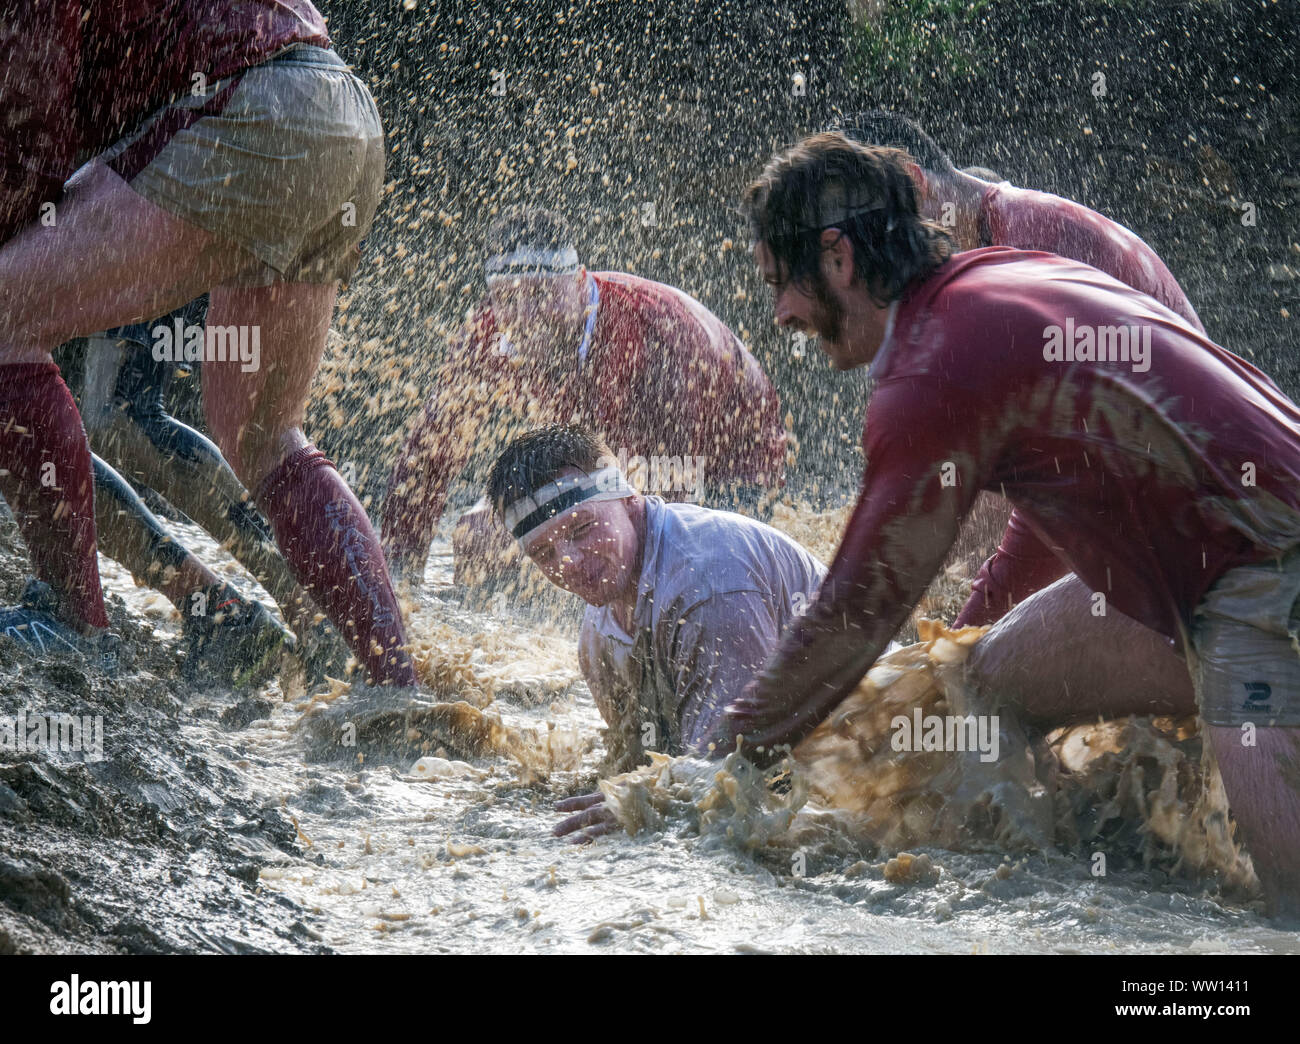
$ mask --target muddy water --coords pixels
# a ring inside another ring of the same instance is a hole
[[[688,803],[667,804],[651,832],[574,847],[550,836],[556,797],[592,789],[602,724],[576,672],[571,627],[547,625],[503,606],[471,613],[449,596],[450,554],[439,546],[410,633],[444,650],[450,683],[527,740],[524,758],[427,748],[418,775],[413,755],[310,761],[298,725],[310,699],[290,681],[244,697],[177,680],[170,608],[102,560],[107,592],[122,599],[114,618],[138,656],[117,678],[48,663],[6,665],[5,708],[19,700],[76,701],[108,710],[105,763],[81,768],[44,755],[0,758],[0,892],[0,948],[70,950],[425,952],[1295,952],[1300,935],[1275,929],[1248,902],[1223,900],[1213,880],[1176,880],[1140,865],[1111,867],[1105,879],[1093,878],[1086,858],[1063,854],[1019,856],[913,849],[927,860],[899,861],[829,815],[801,813],[797,831],[761,845],[752,820],[739,830],[735,817],[704,826]],[[239,581],[224,555],[200,531],[182,525],[185,540]]]

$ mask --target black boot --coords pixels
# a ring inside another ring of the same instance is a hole
[[[93,637],[82,635],[65,624],[58,617],[58,598],[49,585],[35,578],[28,578],[18,606],[0,608],[0,635],[11,639],[33,656],[71,652],[104,670],[114,670],[121,664],[121,641],[116,634],[105,632]]]
[[[236,688],[250,687],[261,683],[278,673],[283,653],[294,649],[294,637],[273,618],[269,611],[258,601],[244,598],[231,585],[220,582],[198,590],[190,595],[191,612],[183,614],[183,630],[188,649],[183,671],[187,677],[196,678],[203,674]]]

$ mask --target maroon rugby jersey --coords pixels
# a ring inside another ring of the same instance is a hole
[[[696,300],[676,288],[627,274],[595,271],[598,306],[587,360],[576,356],[559,373],[545,374],[503,348],[488,300],[484,299],[456,338],[436,380],[437,394],[427,403],[389,479],[382,528],[385,550],[391,556],[424,559],[442,512],[448,487],[476,446],[478,434],[493,412],[509,405],[538,424],[581,422],[593,427],[616,453],[625,448],[629,456],[690,455],[704,458],[701,476],[708,485],[731,482],[777,484],[783,476],[786,440],[779,398],[757,361],[722,321]]]
[[[1020,250],[1045,251],[1083,262],[1152,297],[1186,319],[1200,334],[1206,331],[1174,276],[1156,253],[1134,232],[1077,202],[1051,194],[1020,188],[1004,182],[990,186],[982,197],[979,214],[981,244],[1009,246]]]
[[[990,187],[982,196],[979,218],[982,246],[1002,245],[1021,250],[1047,251],[1087,264],[1156,299],[1188,321],[1202,335],[1205,330],[1177,280],[1156,253],[1136,234],[1102,215],[1071,200],[1046,193],[1018,188],[1004,182]],[[1023,519],[1012,513],[996,554],[983,566],[973,585],[972,595],[957,618],[957,625],[992,623],[1021,600],[1065,574],[1065,567],[1052,551],[1037,541]]]
[[[1091,267],[1050,254],[993,247],[959,253],[911,289],[897,305],[891,332],[872,364],[876,387],[868,407],[863,441],[867,463],[861,495],[814,606],[788,631],[752,697],[753,706],[792,709],[775,742],[796,742],[851,691],[916,604],[945,558],[963,517],[980,489],[1004,494],[1027,530],[1114,608],[1168,636],[1175,636],[1212,583],[1227,569],[1272,558],[1300,544],[1300,409],[1255,367],[1213,343],[1160,303]],[[1131,346],[1128,361],[1092,361],[1103,339],[1109,356],[1119,356],[1121,327]]]
[[[0,243],[38,215],[42,203],[57,200],[78,154],[106,147],[171,98],[266,60],[293,43],[330,46],[324,19],[308,0],[15,0],[0,21]]]

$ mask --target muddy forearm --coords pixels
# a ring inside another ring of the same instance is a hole
[[[382,543],[391,569],[400,575],[422,566],[445,505],[447,491],[452,477],[467,460],[466,442],[477,434],[478,425],[470,413],[462,414],[439,397],[428,403],[419,422],[406,442],[399,460],[389,475],[381,522]],[[453,431],[448,423],[449,418],[459,416],[461,430]]]

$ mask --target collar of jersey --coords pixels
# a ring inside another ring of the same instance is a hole
[[[578,361],[580,370],[585,364],[588,357],[600,300],[599,290],[594,276],[588,272],[589,297],[586,309],[586,319],[583,336],[578,348]]]
[[[883,370],[887,355],[891,347],[899,302],[896,298],[890,305],[882,343],[868,369],[868,377],[873,379],[877,377]]]

